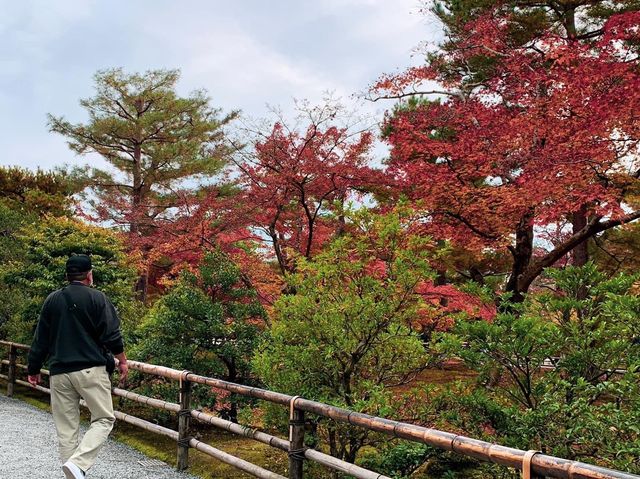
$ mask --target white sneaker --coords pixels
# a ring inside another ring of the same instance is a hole
[[[67,479],[84,479],[85,475],[83,471],[77,466],[73,462],[67,461],[62,467],[63,472],[65,473]]]

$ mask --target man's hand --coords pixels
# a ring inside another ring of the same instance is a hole
[[[38,375],[28,375],[28,381],[31,385],[36,386],[41,382],[41,374],[36,374]]]
[[[120,375],[118,386],[123,387],[125,383],[128,376],[128,367],[127,360],[126,356],[124,352],[114,356],[118,361],[117,367]]]
[[[127,379],[128,375],[128,364],[125,362],[120,361],[118,365],[119,375],[120,373],[119,385],[124,385]]]

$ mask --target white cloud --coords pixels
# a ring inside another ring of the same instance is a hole
[[[44,38],[51,38],[57,36],[66,31],[73,24],[80,20],[89,18],[94,4],[94,0],[26,0],[20,4],[27,17],[26,19],[25,30],[35,33]]]
[[[3,74],[11,73],[16,74],[34,66],[50,60],[47,47],[58,37],[69,32],[77,22],[90,18],[94,0],[24,0],[20,2],[13,2],[5,1],[2,10],[12,12],[0,18],[0,40],[4,45],[5,50],[10,45],[14,50],[13,52],[5,51],[3,56],[8,56],[10,52],[22,59],[22,69],[15,66],[10,72],[4,71]],[[11,2],[11,7],[7,6]]]
[[[286,108],[292,105],[292,98],[306,98],[318,101],[327,90],[346,97],[351,93],[340,79],[333,76],[331,71],[311,59],[305,60],[295,59],[283,51],[261,39],[260,32],[248,30],[245,25],[228,18],[222,19],[213,27],[197,22],[184,22],[180,12],[172,10],[147,23],[143,28],[144,35],[157,45],[162,45],[162,56],[180,67],[183,72],[181,86],[191,89],[204,87],[209,91],[215,104],[222,104],[226,109],[239,108],[255,117],[258,111],[264,113],[266,104],[280,104]],[[165,43],[166,34],[162,27],[167,15],[177,15],[170,45]]]
[[[4,133],[0,140],[0,163],[51,166],[65,162],[80,163],[86,161],[67,150],[62,138],[46,131],[46,112],[65,115],[72,121],[82,121],[86,115],[78,108],[78,100],[92,94],[91,75],[96,69],[122,66],[128,71],[143,71],[156,68],[180,68],[183,73],[179,88],[180,93],[206,87],[212,98],[212,103],[227,110],[239,108],[251,117],[266,116],[266,104],[281,106],[285,114],[291,111],[294,97],[318,101],[328,90],[345,99],[367,88],[380,74],[400,69],[411,63],[410,52],[425,38],[435,36],[435,30],[417,11],[421,0],[323,0],[300,2],[294,0],[229,2],[222,0],[191,0],[184,2],[169,0],[110,0],[104,3],[93,0],[0,0],[0,10],[6,13],[0,17],[0,107],[3,111],[0,126]],[[362,111],[379,112],[388,105],[367,103]]]
[[[324,90],[341,90],[341,84],[321,72],[310,63],[296,62],[289,59],[284,54],[259,43],[258,39],[240,31],[224,31],[218,30],[213,34],[208,34],[192,39],[192,44],[189,49],[193,55],[183,66],[185,76],[190,76],[192,81],[199,81],[203,84],[212,84],[216,91],[233,97],[237,100],[243,97],[250,101],[269,102],[282,101],[283,97],[292,97],[319,98]],[[218,45],[224,42],[228,47],[217,50],[206,45]]]

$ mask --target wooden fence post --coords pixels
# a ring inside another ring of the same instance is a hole
[[[290,414],[289,455],[289,479],[303,479],[304,451],[304,443],[305,425],[304,412],[295,408],[295,403],[299,396],[294,396],[290,402]]]
[[[9,346],[9,359],[8,372],[7,397],[13,397],[16,378],[17,350],[13,344]]]
[[[178,438],[177,461],[177,471],[184,471],[188,466],[189,443],[190,437],[189,433],[191,412],[191,395],[192,383],[186,379],[190,371],[183,371],[180,380],[180,396],[179,398],[180,408],[178,420]]]

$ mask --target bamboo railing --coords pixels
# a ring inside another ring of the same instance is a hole
[[[167,410],[178,415],[178,432],[116,410],[116,418],[151,432],[166,436],[177,442],[177,469],[187,469],[189,448],[197,450],[258,478],[273,479],[285,479],[284,477],[229,454],[190,436],[190,423],[192,419],[265,444],[289,454],[289,479],[300,479],[304,477],[304,460],[311,461],[330,469],[348,474],[357,479],[391,479],[385,476],[304,446],[306,412],[398,438],[425,444],[466,456],[520,470],[524,478],[599,479],[640,479],[637,475],[546,455],[535,451],[526,451],[490,443],[455,434],[364,414],[293,396],[203,376],[162,366],[128,360],[130,369],[176,381],[180,384],[179,402],[175,403],[148,397],[117,387],[112,390],[113,395],[156,408]],[[190,402],[193,383],[218,388],[229,392],[278,404],[288,408],[290,419],[290,434],[287,440],[244,426],[192,408]],[[7,396],[13,396],[15,383],[49,394],[50,390],[42,386],[34,386],[17,378],[19,370],[26,374],[26,366],[17,361],[18,352],[29,351],[29,346],[0,340],[0,345],[9,348],[8,359],[0,361],[0,379],[7,381]],[[7,375],[2,374],[2,366],[7,366]],[[49,371],[41,370],[47,376]]]

